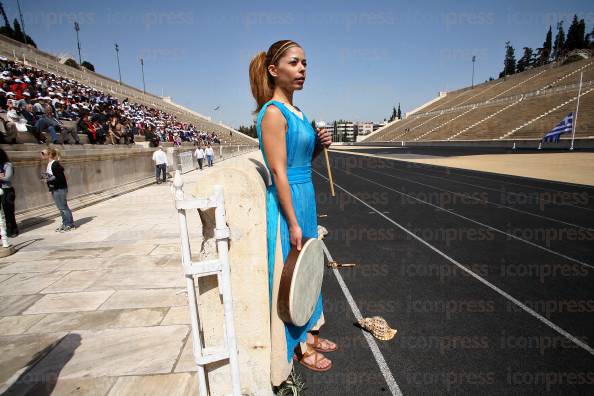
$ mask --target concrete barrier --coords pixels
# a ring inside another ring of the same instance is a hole
[[[229,252],[231,271],[231,283],[237,343],[239,354],[242,394],[268,396],[273,394],[270,382],[270,357],[271,353],[269,311],[266,229],[266,211],[265,194],[268,175],[258,151],[252,155],[227,161],[219,167],[210,169],[202,175],[194,191],[194,196],[206,196],[212,194],[212,186],[216,184],[223,186],[226,206],[226,218],[232,234]],[[199,312],[205,346],[217,346],[223,343],[222,327],[224,322],[222,305],[217,285],[216,277],[204,277],[198,283]],[[230,394],[231,389],[229,364],[214,364],[207,367],[210,394],[214,396]],[[201,259],[216,258],[216,248],[213,242],[214,215],[208,211],[200,212],[204,239],[201,251]]]
[[[141,145],[52,145],[61,152],[61,162],[64,167],[68,183],[68,200],[72,210],[97,203],[114,196],[140,188],[155,182],[152,156],[155,148],[148,148]],[[16,217],[21,226],[26,226],[56,217],[58,212],[45,183],[40,177],[41,172],[45,172],[45,165],[40,156],[40,151],[47,146],[35,144],[17,144],[15,145],[0,145],[7,153],[14,166],[15,172],[13,183],[16,194]],[[165,147],[165,151],[170,153],[170,171],[177,169],[179,155],[191,151],[192,145],[176,148]],[[189,167],[186,160],[185,172],[196,168]]]

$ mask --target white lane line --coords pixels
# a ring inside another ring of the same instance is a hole
[[[427,173],[418,172],[407,169],[404,171],[411,173],[447,181],[470,186],[499,193],[504,193],[507,195],[519,196],[524,195],[528,195],[529,193],[524,194],[511,191],[507,191],[500,189],[484,186],[449,178],[426,174]],[[590,211],[594,211],[594,209],[589,208],[571,204],[566,203],[556,206],[561,208],[567,206],[579,209]],[[473,176],[457,174],[456,172],[455,176],[468,177],[475,177]],[[540,197],[536,196],[535,199],[538,202],[544,201]],[[486,178],[482,179],[488,182],[495,182],[495,180],[490,180]],[[509,182],[502,182],[500,183],[511,183]],[[525,187],[531,187],[527,186],[519,185]],[[589,194],[588,197],[592,197]],[[546,201],[544,204],[547,205]]]
[[[413,199],[454,215],[463,219],[474,223],[522,242],[555,255],[584,266],[590,268],[594,269],[594,265],[589,264],[547,248],[543,246],[524,239],[517,236],[475,220],[472,219],[450,210],[415,197],[379,183],[367,178],[359,176],[352,172],[348,173],[340,168],[334,168],[349,175],[377,185],[381,187],[402,195],[409,197]]]
[[[380,175],[402,180],[421,185],[431,188],[447,192],[455,195],[469,198],[473,200],[478,201],[501,208],[510,210],[532,216],[544,219],[550,221],[555,222],[577,228],[586,229],[584,230],[594,231],[594,229],[589,227],[583,226],[542,215],[526,211],[505,205],[492,202],[486,199],[482,199],[474,197],[467,193],[460,193],[452,191],[436,186],[412,180],[413,179],[404,178],[382,172],[374,171],[370,169],[365,169],[366,171]]]
[[[402,396],[402,393],[392,374],[392,373],[383,356],[373,336],[368,331],[361,330],[379,367],[392,394],[396,396]],[[345,297],[347,300],[354,315],[357,321],[358,320],[363,318],[355,302],[338,269],[332,269]],[[322,246],[329,261],[334,261],[324,242]]]
[[[395,158],[372,154],[351,152],[347,152],[343,150],[330,150],[333,152],[343,154],[353,155],[399,162],[406,162],[419,165],[417,166],[424,166],[431,171],[435,171],[434,167],[440,167],[453,170],[470,171],[488,173],[493,173],[495,172],[483,171],[476,171],[471,169],[459,168],[443,165],[419,163],[400,158]],[[528,188],[535,188],[537,187],[510,182],[500,181],[486,177],[467,175],[456,173],[453,175],[462,177],[475,178],[489,182],[515,185]],[[538,179],[547,182],[571,185],[575,187],[581,187],[592,188],[592,186],[544,179]],[[453,180],[457,183],[465,184],[493,191],[501,192],[500,189],[493,188],[460,181]],[[594,209],[567,203],[561,206],[568,206],[587,211],[594,211]],[[521,195],[520,193],[505,191],[506,194],[515,195]],[[526,176],[510,175],[500,174],[503,176],[524,177]],[[451,180],[446,178],[435,176],[429,176],[447,180]],[[555,190],[554,189],[545,191],[558,192],[561,190]],[[540,202],[542,200],[537,196],[535,199]],[[593,197],[589,193],[588,198]],[[406,171],[417,173],[413,171],[408,170]]]
[[[568,332],[530,308],[509,294],[467,268],[454,259],[416,235],[387,216],[380,211],[356,196],[338,184],[334,183],[334,186],[342,190],[347,194],[378,214],[391,223],[417,240],[467,273],[474,278],[516,305],[526,312],[534,317],[552,329],[565,337],[592,355],[594,355],[594,349]],[[326,180],[329,179],[314,169],[313,171]]]

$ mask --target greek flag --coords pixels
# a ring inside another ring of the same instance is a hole
[[[557,125],[549,132],[542,138],[543,142],[559,142],[560,138],[560,135],[572,131],[573,125],[573,113],[571,112]]]

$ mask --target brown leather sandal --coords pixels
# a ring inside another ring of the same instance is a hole
[[[335,347],[330,349],[331,348],[325,348],[323,347],[323,343],[319,341],[319,336],[316,334],[310,333],[313,337],[315,342],[311,343],[307,343],[307,345],[312,347],[312,348],[318,352],[325,353],[332,352],[337,350],[337,347],[335,343]],[[325,340],[329,342],[331,341],[327,340]]]
[[[321,355],[317,351],[308,348],[308,349],[302,356],[299,352],[299,357],[297,353],[294,356],[294,360],[298,361],[302,365],[307,368],[313,371],[320,372],[324,372],[330,370],[332,367],[332,361],[328,366],[324,368],[318,367],[318,362],[325,358],[324,356],[321,360],[319,357]],[[315,359],[313,365],[306,362],[303,360],[305,359],[315,354]]]

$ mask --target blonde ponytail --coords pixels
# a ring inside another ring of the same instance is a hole
[[[274,81],[268,71],[267,56],[266,52],[261,51],[250,61],[249,73],[250,83],[252,94],[257,103],[257,107],[253,114],[258,113],[264,104],[272,98],[274,89]]]
[[[266,102],[270,100],[274,93],[274,89],[275,85],[273,76],[268,72],[268,66],[272,64],[277,65],[278,61],[286,50],[294,46],[301,47],[297,43],[291,40],[280,40],[271,45],[267,52],[262,51],[254,56],[250,63],[249,70],[250,85],[253,97],[256,101],[257,107],[253,114],[258,113]]]
[[[50,158],[51,159],[58,160],[60,159],[60,155],[59,151],[53,148],[50,147],[43,150],[44,154]]]

